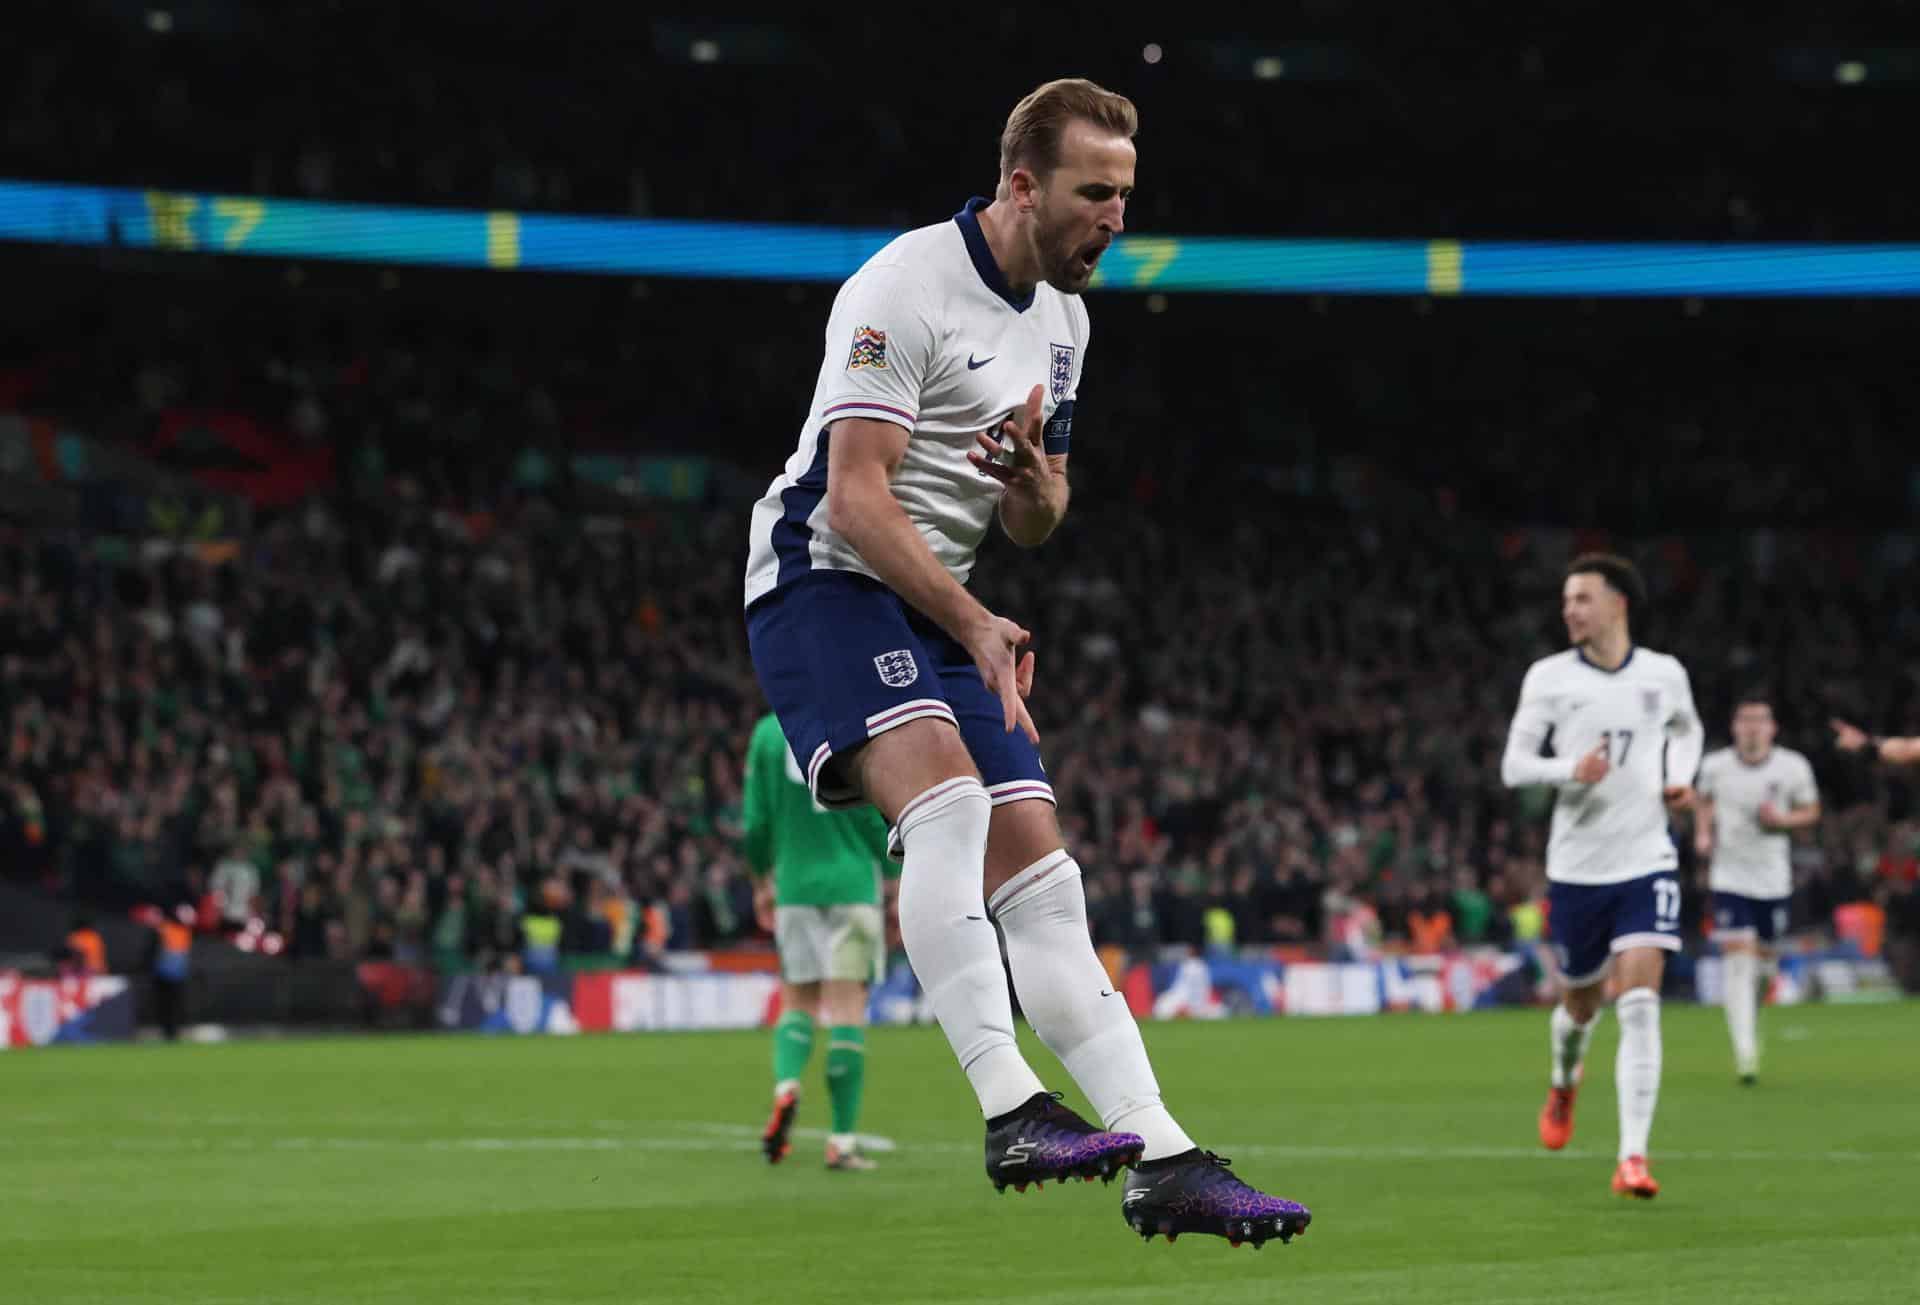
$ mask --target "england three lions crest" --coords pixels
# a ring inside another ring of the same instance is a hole
[[[1074,347],[1055,343],[1050,345],[1051,355],[1050,361],[1049,388],[1051,397],[1056,404],[1064,401],[1071,390]]]
[[[919,674],[916,661],[911,651],[902,649],[884,653],[873,658],[880,679],[886,686],[897,688],[908,686],[916,682]]]
[[[1659,719],[1662,702],[1662,695],[1658,689],[1642,689],[1641,696],[1644,716],[1649,720],[1655,720]]]

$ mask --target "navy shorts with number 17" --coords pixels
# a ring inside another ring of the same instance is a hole
[[[1615,953],[1641,947],[1680,950],[1680,889],[1676,873],[1668,869],[1628,881],[1595,885],[1549,882],[1549,936],[1567,984],[1582,987],[1603,978]]]
[[[1055,801],[1034,745],[1021,730],[1006,731],[1001,698],[989,691],[965,648],[875,580],[851,572],[815,570],[798,577],[755,602],[746,612],[750,651],[758,680],[816,800],[829,809],[862,805],[865,799],[833,761],[890,729],[921,719],[944,719],[956,727],[995,805],[1031,798]]]

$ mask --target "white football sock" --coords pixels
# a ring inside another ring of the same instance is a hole
[[[1730,951],[1723,956],[1724,1010],[1733,1048],[1737,1074],[1757,1073],[1757,955],[1747,951]]]
[[[1616,1079],[1620,1128],[1619,1157],[1645,1156],[1659,1092],[1662,1063],[1662,1047],[1660,1029],[1660,996],[1652,989],[1639,986],[1621,995],[1615,1004],[1620,1024],[1620,1038],[1616,1064]]]
[[[1598,1024],[1601,1012],[1597,1010],[1586,1025],[1579,1025],[1563,1003],[1555,1006],[1550,1018],[1551,1052],[1550,1080],[1553,1087],[1564,1088],[1577,1085],[1592,1035]]]
[[[1022,1056],[1015,1041],[1011,1003],[994,926],[987,918],[983,886],[986,845],[992,802],[978,780],[963,776],[936,785],[904,805],[895,827],[905,850],[898,904],[901,933],[912,967],[988,1119],[1012,1111],[1044,1088]]]
[[[1137,1024],[1091,944],[1080,868],[1063,849],[1022,870],[995,893],[990,906],[1005,938],[1015,988],[1029,1023],[1074,1079],[1109,1130],[1138,1133],[1145,1143],[1142,1159],[1153,1160],[1191,1150],[1195,1145],[1165,1108]]]

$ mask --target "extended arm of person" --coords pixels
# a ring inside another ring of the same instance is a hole
[[[1902,765],[1920,763],[1920,737],[1905,737],[1872,735],[1847,722],[1836,719],[1831,722],[1837,748],[1850,752],[1870,751],[1883,762]]]
[[[910,432],[897,424],[869,418],[844,418],[831,426],[828,462],[828,523],[895,594],[931,619],[972,653],[989,688],[1001,696],[1008,730],[1017,724],[1038,741],[1018,686],[1021,671],[1019,651],[1031,638],[1028,632],[1013,622],[994,615],[958,582],[938,560],[891,491],[891,482],[907,451]]]
[[[1694,846],[1696,854],[1701,857],[1708,857],[1712,855],[1715,839],[1715,800],[1704,792],[1696,790],[1693,812],[1694,828]]]
[[[1552,729],[1553,723],[1550,703],[1539,682],[1539,672],[1537,667],[1529,671],[1522,686],[1519,704],[1512,720],[1501,764],[1501,780],[1508,788],[1543,784],[1566,785],[1575,782],[1575,771],[1578,759],[1571,756],[1542,756],[1541,751]]]
[[[1020,726],[1037,742],[1037,733],[1022,701],[1021,682],[1032,663],[1019,653],[1031,636],[1016,624],[993,615],[943,567],[891,491],[891,483],[905,457],[927,380],[936,365],[943,309],[937,296],[908,268],[892,265],[865,269],[847,283],[835,305],[828,329],[835,360],[841,339],[851,345],[835,394],[826,395],[818,418],[828,423],[826,506],[829,525],[896,595],[932,620],[968,650],[989,689],[1001,697],[1006,730]]]
[[[1679,808],[1690,806],[1694,800],[1693,785],[1701,766],[1705,740],[1704,727],[1695,704],[1688,674],[1680,667],[1676,700],[1664,726],[1667,738],[1665,798],[1670,805]]]

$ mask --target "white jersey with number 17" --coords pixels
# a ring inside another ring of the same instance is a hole
[[[1704,738],[1686,671],[1677,658],[1635,646],[1616,670],[1604,670],[1573,649],[1535,661],[1525,676],[1502,763],[1503,782],[1510,786],[1550,784],[1557,788],[1547,856],[1547,878],[1560,883],[1597,884],[1624,882],[1678,866],[1678,853],[1669,832],[1663,788],[1690,783],[1700,761]],[[1573,771],[1578,759],[1604,745],[1611,767],[1604,778],[1592,785],[1574,782]],[[1542,756],[1550,741],[1552,756]]]

